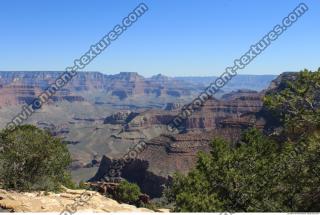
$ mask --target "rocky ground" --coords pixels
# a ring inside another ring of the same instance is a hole
[[[105,197],[98,193],[94,191],[76,190],[65,189],[62,193],[48,193],[40,192],[24,193],[20,193],[13,191],[8,191],[0,189],[0,210],[2,207],[2,211],[21,212],[61,212],[68,208],[72,213],[73,211],[80,212],[154,212],[150,210],[145,208],[138,208],[134,206],[126,204],[121,204],[114,200]]]

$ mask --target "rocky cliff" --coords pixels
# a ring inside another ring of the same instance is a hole
[[[50,212],[61,213],[62,211],[69,210],[64,214],[69,214],[77,212],[103,213],[108,212],[154,212],[150,210],[145,208],[138,208],[134,206],[126,204],[121,204],[114,200],[107,198],[99,193],[94,191],[79,190],[75,190],[65,189],[65,191],[61,193],[46,193],[42,192],[22,193],[17,192],[13,191],[8,191],[0,189],[0,207],[7,211],[16,212]]]
[[[135,161],[125,166],[122,171],[122,176],[128,180],[139,184],[143,191],[153,197],[159,197],[163,190],[163,184],[167,182],[168,177],[177,171],[183,173],[187,173],[195,164],[198,151],[209,151],[209,144],[212,139],[219,137],[229,140],[230,142],[234,142],[238,140],[242,131],[253,126],[263,129],[265,122],[263,117],[258,116],[262,108],[262,101],[263,93],[252,91],[239,90],[241,91],[232,92],[224,96],[219,100],[213,98],[207,101],[201,109],[195,111],[183,124],[184,130],[177,134],[171,133],[166,130],[166,126],[180,110],[178,105],[169,104],[164,110],[148,110],[138,114],[124,124],[124,129],[116,136],[119,142],[136,142],[144,138],[147,145],[146,149],[140,153]],[[106,164],[100,166],[98,173],[95,178],[96,180],[105,174],[111,163],[103,162]]]
[[[122,100],[144,96],[149,96],[157,98],[163,98],[170,97],[174,98],[189,97],[201,91],[206,86],[205,83],[208,79],[198,82],[196,77],[185,78],[170,78],[160,74],[149,78],[146,78],[134,72],[123,72],[113,75],[108,75],[97,72],[79,72],[72,80],[51,99],[53,102],[60,101],[68,101],[70,102],[86,100],[95,102],[95,104],[108,104],[114,98]],[[0,106],[13,105],[29,103],[38,95],[50,86],[63,72],[55,71],[49,72],[33,71],[27,72],[22,71],[16,72],[10,72],[0,71]],[[262,78],[253,76],[249,79],[252,83]],[[264,77],[264,82],[272,80],[270,77]],[[237,89],[236,82],[234,88]],[[132,107],[134,105],[130,99]]]
[[[91,99],[82,97],[83,93],[87,91],[90,95],[100,92],[115,98],[122,100],[128,98],[137,96],[150,95],[157,97],[164,96],[168,96],[179,97],[189,95],[196,90],[189,84],[162,76],[158,76],[149,78],[145,78],[137,73],[124,72],[114,75],[107,75],[97,72],[78,72],[78,74],[62,89],[51,99],[54,101],[66,100],[71,102],[76,101],[82,101],[85,99]],[[63,72],[0,72],[0,106],[13,105],[29,103],[38,95],[49,87]]]

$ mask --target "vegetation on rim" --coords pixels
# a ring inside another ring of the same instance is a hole
[[[220,139],[216,139],[211,143],[212,150],[209,154],[203,153],[199,154],[196,167],[187,175],[176,174],[171,187],[166,190],[166,197],[175,204],[174,211],[202,212],[209,211],[265,212],[294,211],[320,211],[320,191],[319,187],[320,181],[320,138],[319,134],[320,122],[320,69],[315,72],[305,70],[299,73],[295,79],[286,83],[284,88],[266,95],[264,102],[266,108],[274,114],[281,124],[281,132],[277,134],[282,138],[268,136],[253,128],[243,133],[241,140],[236,145],[232,145]]]
[[[20,191],[32,191],[36,190],[53,191],[58,191],[62,185],[72,188],[75,188],[67,169],[71,161],[70,155],[67,148],[60,139],[53,137],[47,132],[30,125],[17,126],[13,131],[6,130],[0,131],[0,148],[2,149],[0,152],[0,178],[3,188],[8,189],[12,189]]]

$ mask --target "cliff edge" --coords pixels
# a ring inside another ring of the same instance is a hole
[[[59,212],[66,211],[67,208],[69,211],[63,214],[71,214],[75,212],[152,212],[154,211],[144,208],[138,208],[134,206],[126,204],[121,204],[114,200],[107,198],[95,191],[77,190],[66,189],[61,193],[56,193],[48,192],[50,193],[39,192],[21,193],[14,191],[9,191],[0,189],[0,208],[13,212]]]

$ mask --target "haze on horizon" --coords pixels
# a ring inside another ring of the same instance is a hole
[[[221,74],[226,67],[231,65],[234,59],[240,57],[253,44],[262,38],[273,26],[277,24],[301,2],[295,0],[285,1],[262,1],[256,2],[252,0],[236,1],[237,0],[217,1],[204,0],[200,1],[192,0],[187,1],[177,0],[173,2],[169,0],[157,1],[147,0],[143,2],[148,5],[149,11],[83,70],[88,71],[97,71],[109,74],[115,74],[122,71],[135,72],[147,77],[161,73],[168,76],[212,76]],[[61,71],[84,53],[88,48],[116,25],[134,8],[141,2],[135,0],[128,2],[114,0],[105,2],[97,0],[89,1],[48,1],[32,0],[25,2],[17,0],[5,0],[0,2],[0,27],[6,32],[0,35],[1,62],[0,71]],[[320,15],[320,2],[315,0],[308,0],[303,2],[308,5],[309,11],[249,65],[238,74],[279,74],[285,71],[297,71],[304,68],[315,70],[319,67],[318,56],[320,45],[317,41],[320,32],[317,21]]]

